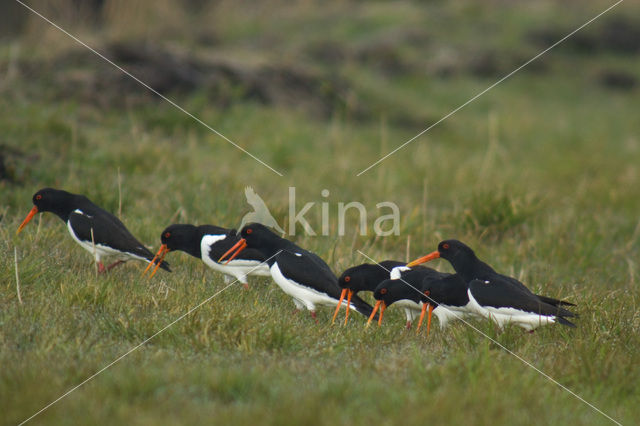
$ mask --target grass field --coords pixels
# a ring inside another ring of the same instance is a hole
[[[551,325],[530,335],[512,326],[501,333],[487,322],[473,321],[474,326],[620,423],[633,424],[640,418],[640,276],[640,65],[639,6],[627,1],[377,166],[358,177],[360,171],[612,4],[605,1],[573,2],[377,2],[281,3],[195,2],[195,13],[172,1],[144,2],[128,11],[126,1],[107,2],[99,30],[51,1],[32,4],[98,50],[109,52],[135,74],[160,86],[167,96],[283,174],[278,176],[164,101],[145,90],[37,17],[31,16],[17,35],[0,39],[0,251],[0,424],[18,424],[224,287],[223,278],[186,254],[169,254],[174,273],[159,272],[151,281],[140,277],[143,265],[133,262],[97,277],[90,256],[73,242],[60,220],[51,214],[40,215],[17,237],[14,232],[31,207],[31,195],[46,185],[88,195],[93,201],[120,216],[132,232],[155,251],[163,228],[174,222],[236,226],[248,210],[242,189],[252,185],[281,223],[288,223],[288,190],[295,186],[298,210],[307,202],[317,203],[306,217],[317,231],[321,228],[321,202],[330,203],[330,236],[306,236],[299,227],[295,242],[319,254],[337,272],[366,260],[358,250],[377,260],[413,258],[433,250],[442,238],[462,239],[497,270],[520,278],[534,291],[578,303],[577,329]],[[293,304],[268,278],[255,278],[248,292],[236,283],[33,419],[34,424],[522,424],[611,424],[610,420],[461,322],[427,335],[404,330],[404,313],[390,308],[381,327],[365,328],[365,318],[356,314],[347,327],[329,325],[332,309],[320,309],[318,325],[306,313],[293,315]],[[400,236],[376,237],[371,228],[381,201],[396,202],[401,212]],[[337,204],[352,201],[362,202],[369,212],[367,236],[359,236],[355,217],[349,217],[347,235],[338,237]],[[129,45],[159,65],[147,66],[121,48]],[[18,253],[21,300],[17,296],[13,249]],[[433,266],[450,271],[445,261],[436,261]],[[18,7],[16,21],[28,12]]]

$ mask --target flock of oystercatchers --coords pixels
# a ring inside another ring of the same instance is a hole
[[[363,264],[346,269],[339,278],[319,256],[276,234],[260,223],[248,223],[240,231],[209,225],[173,224],[161,232],[161,247],[155,255],[134,237],[117,217],[92,203],[87,197],[51,188],[44,188],[34,194],[32,209],[18,228],[18,234],[38,212],[53,212],[64,221],[73,239],[93,255],[101,273],[132,258],[149,263],[144,274],[153,266],[152,277],[159,267],[170,272],[169,264],[163,260],[169,251],[183,251],[202,260],[209,267],[224,274],[226,279],[235,279],[248,288],[247,277],[253,275],[270,276],[281,289],[292,298],[297,310],[307,308],[316,321],[316,305],[336,306],[332,321],[336,319],[341,306],[346,306],[345,325],[352,309],[368,317],[367,325],[377,316],[380,325],[385,309],[393,304],[405,309],[407,329],[419,315],[418,331],[428,311],[427,328],[429,333],[432,314],[436,315],[442,328],[450,321],[470,316],[487,318],[502,328],[509,322],[531,331],[540,326],[557,322],[564,325],[576,327],[568,318],[578,316],[567,309],[573,303],[536,294],[515,278],[500,274],[477,257],[473,250],[458,240],[440,241],[436,251],[408,263],[388,260],[375,264]],[[455,270],[454,274],[440,272],[420,265],[440,257],[449,261]],[[376,301],[374,308],[357,295],[362,291],[371,291]],[[110,257],[116,261],[105,268],[101,259]]]

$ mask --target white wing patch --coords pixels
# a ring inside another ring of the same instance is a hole
[[[217,242],[224,240],[227,236],[224,234],[220,235],[206,235],[202,238],[201,243],[201,252],[203,260],[205,256],[208,257],[211,250],[211,246]]]
[[[401,277],[402,272],[404,272],[410,270],[411,268],[404,266],[399,266],[393,268],[390,273],[390,279],[395,280],[400,279]]]
[[[88,218],[93,218],[93,216],[86,214],[81,210],[80,209],[76,209],[72,212],[78,214],[79,214]]]

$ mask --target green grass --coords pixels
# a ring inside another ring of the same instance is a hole
[[[284,174],[280,178],[166,103],[134,93],[122,94],[122,103],[102,105],[56,86],[68,69],[0,76],[0,144],[21,152],[10,162],[16,182],[0,181],[0,420],[16,425],[226,286],[221,277],[184,253],[169,254],[174,273],[159,272],[151,281],[139,277],[144,265],[131,263],[97,278],[89,256],[71,240],[61,221],[49,213],[37,218],[17,237],[14,232],[31,207],[31,196],[39,187],[52,186],[86,194],[105,209],[118,212],[132,232],[151,247],[158,248],[160,231],[173,222],[237,226],[247,210],[242,188],[251,184],[281,223],[288,223],[288,186],[296,186],[297,210],[307,202],[317,202],[306,217],[317,231],[321,226],[320,202],[330,202],[330,236],[307,237],[299,231],[294,241],[326,259],[336,272],[365,261],[357,249],[376,259],[404,259],[410,239],[409,258],[432,251],[442,238],[460,238],[499,271],[518,277],[534,291],[577,302],[577,329],[549,326],[530,335],[511,327],[501,333],[484,320],[470,323],[624,425],[640,418],[640,323],[639,308],[640,208],[640,89],[614,90],[597,84],[597,73],[607,69],[627,70],[638,78],[639,55],[609,53],[581,54],[562,46],[541,58],[545,71],[522,71],[359,178],[354,175],[498,79],[470,74],[459,52],[491,50],[527,59],[540,50],[526,40],[530,30],[542,27],[573,29],[609,5],[595,0],[579,12],[556,2],[539,2],[537,6],[498,2],[441,4],[332,3],[324,7],[264,5],[251,13],[225,2],[189,19],[191,32],[180,30],[185,13],[172,14],[167,3],[153,16],[173,16],[168,30],[153,19],[140,28],[114,18],[99,31],[78,27],[79,34],[91,40],[149,40],[212,55],[223,53],[238,61],[264,60],[279,64],[299,63],[346,80],[356,104],[367,106],[359,117],[339,104],[328,119],[292,105],[269,105],[240,99],[224,107],[202,92],[169,94],[178,103]],[[318,325],[305,313],[294,315],[291,301],[267,278],[254,278],[249,292],[235,284],[35,418],[35,424],[206,424],[210,423],[313,424],[561,424],[609,424],[608,420],[466,325],[458,322],[442,332],[436,325],[429,336],[403,330],[404,313],[389,308],[382,327],[365,328],[365,318],[355,315],[348,327],[330,326],[331,308],[320,309]],[[9,69],[17,45],[17,59],[51,61],[58,53],[80,48],[34,20],[27,35],[0,43],[0,70]],[[320,42],[334,42],[354,51],[391,39],[406,70],[395,75],[353,56],[338,64],[309,58],[309,47]],[[337,236],[337,203],[360,200],[369,210],[369,235],[356,235],[355,218],[349,218],[347,236]],[[378,239],[370,232],[381,201],[394,201],[401,210],[401,235]],[[17,300],[13,250],[18,249],[22,304]],[[219,44],[213,47],[197,42],[197,33],[214,32]],[[623,3],[617,12],[640,22],[638,7]],[[437,72],[444,62],[457,70],[449,76]],[[399,36],[406,31],[420,35],[418,44]],[[87,68],[108,67],[97,60]],[[433,265],[450,271],[444,261]]]

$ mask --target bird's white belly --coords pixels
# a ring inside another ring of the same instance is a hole
[[[460,319],[471,313],[463,308],[457,307],[453,307],[441,304],[440,304],[434,309],[433,313],[437,316],[441,328],[446,327],[449,321],[454,320]]]
[[[271,276],[269,269],[268,264],[255,260],[234,259],[226,264],[215,262],[209,255],[212,245],[219,241],[224,240],[228,236],[223,234],[221,235],[205,235],[201,241],[201,259],[207,266],[218,272],[235,277],[239,281],[243,283],[247,283],[246,276],[250,275]]]
[[[502,329],[506,324],[513,323],[527,330],[532,330],[540,326],[555,323],[555,316],[547,316],[523,311],[518,309],[507,307],[481,307],[474,298],[470,290],[468,290],[469,302],[468,306],[473,312],[478,314],[495,322]]]
[[[116,257],[120,260],[126,260],[131,258],[143,260],[148,262],[148,260],[142,257],[129,253],[123,252],[101,244],[97,243],[83,241],[78,238],[74,232],[72,227],[70,221],[67,221],[67,227],[70,234],[76,243],[92,254],[97,262],[100,262],[102,258],[109,257]]]
[[[335,306],[339,301],[325,294],[305,286],[285,277],[280,270],[276,261],[270,268],[271,276],[276,283],[284,292],[305,305],[308,310],[312,311],[315,309],[315,305],[330,305]]]
[[[271,274],[269,270],[268,264],[254,260],[233,260],[227,264],[223,264],[215,262],[208,255],[202,256],[202,261],[209,267],[215,271],[234,276],[243,282],[244,278],[248,275],[270,276]]]
[[[407,299],[401,299],[393,303],[393,305],[407,309],[414,310],[420,312],[422,308],[422,303],[417,303],[411,300]]]

